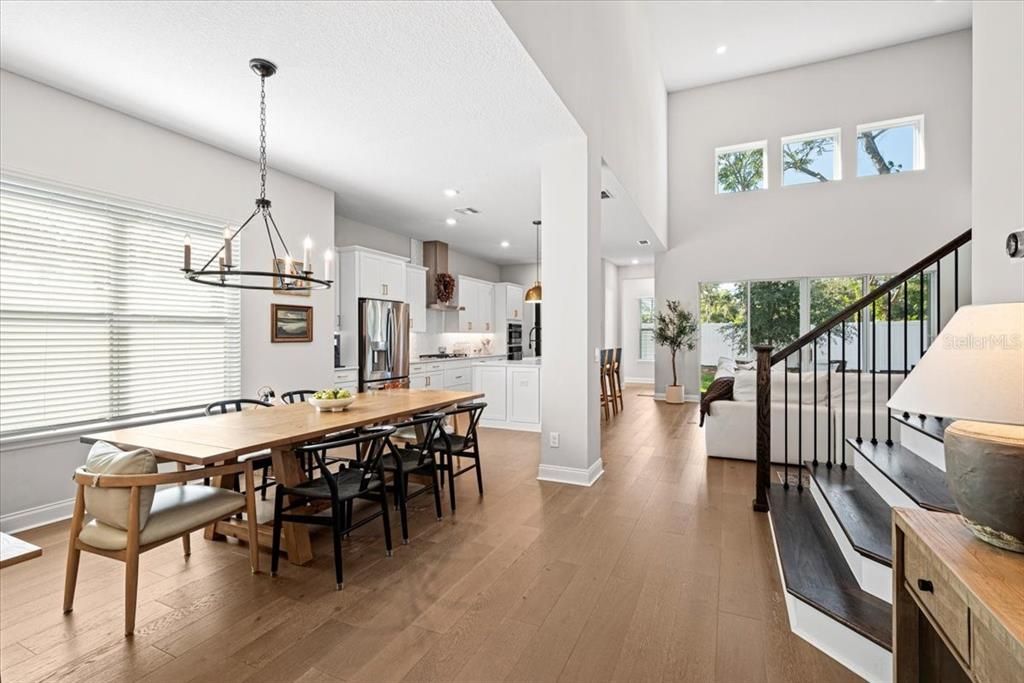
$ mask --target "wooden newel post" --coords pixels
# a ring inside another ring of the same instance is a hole
[[[753,502],[753,510],[761,512],[768,512],[767,490],[770,484],[771,413],[770,415],[771,387],[770,371],[772,347],[768,345],[755,345],[757,356],[756,389],[756,496]]]

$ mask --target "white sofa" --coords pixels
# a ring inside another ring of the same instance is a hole
[[[832,427],[834,453],[841,453],[842,439],[842,418],[846,424],[846,437],[857,436],[857,373],[847,373],[845,415],[842,406],[842,375],[832,374],[832,399],[830,413],[824,375],[820,372],[818,382],[818,404],[813,402],[813,375],[805,372],[803,403],[797,406],[796,373],[789,373],[789,403],[783,403],[782,373],[773,373],[771,416],[771,446],[772,462],[784,462],[785,422],[788,417],[789,463],[796,463],[801,454],[806,462],[813,458],[815,438],[814,419],[817,413],[817,444],[819,461],[826,461],[830,422]],[[704,422],[706,453],[709,457],[756,460],[756,402],[749,390],[751,377],[740,371],[737,376],[733,399],[713,402]],[[875,379],[875,426],[880,439],[885,439],[887,414],[885,406],[888,396],[887,377],[879,374]],[[865,440],[871,436],[872,402],[870,375],[866,373],[861,376],[861,405],[860,416],[861,432]],[[896,390],[903,379],[901,375],[892,375],[892,391]],[[802,455],[799,451],[798,418],[802,418]]]

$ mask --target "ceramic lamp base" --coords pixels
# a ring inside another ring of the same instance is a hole
[[[684,402],[684,385],[669,385],[666,387],[665,398],[665,402],[672,404],[680,404]]]
[[[944,437],[947,482],[966,526],[981,540],[1013,552],[1024,553],[1024,426],[1003,425],[964,421],[956,421],[946,429]]]

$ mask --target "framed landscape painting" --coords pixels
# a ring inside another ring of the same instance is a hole
[[[313,342],[313,308],[310,306],[271,304],[271,339],[272,343],[301,342]]]

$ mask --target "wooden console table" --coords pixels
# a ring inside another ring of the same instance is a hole
[[[893,679],[898,683],[925,681],[971,681],[977,683],[1000,683],[1024,680],[1024,555],[1002,550],[976,539],[955,514],[899,508],[893,510],[894,587],[893,620]]]

